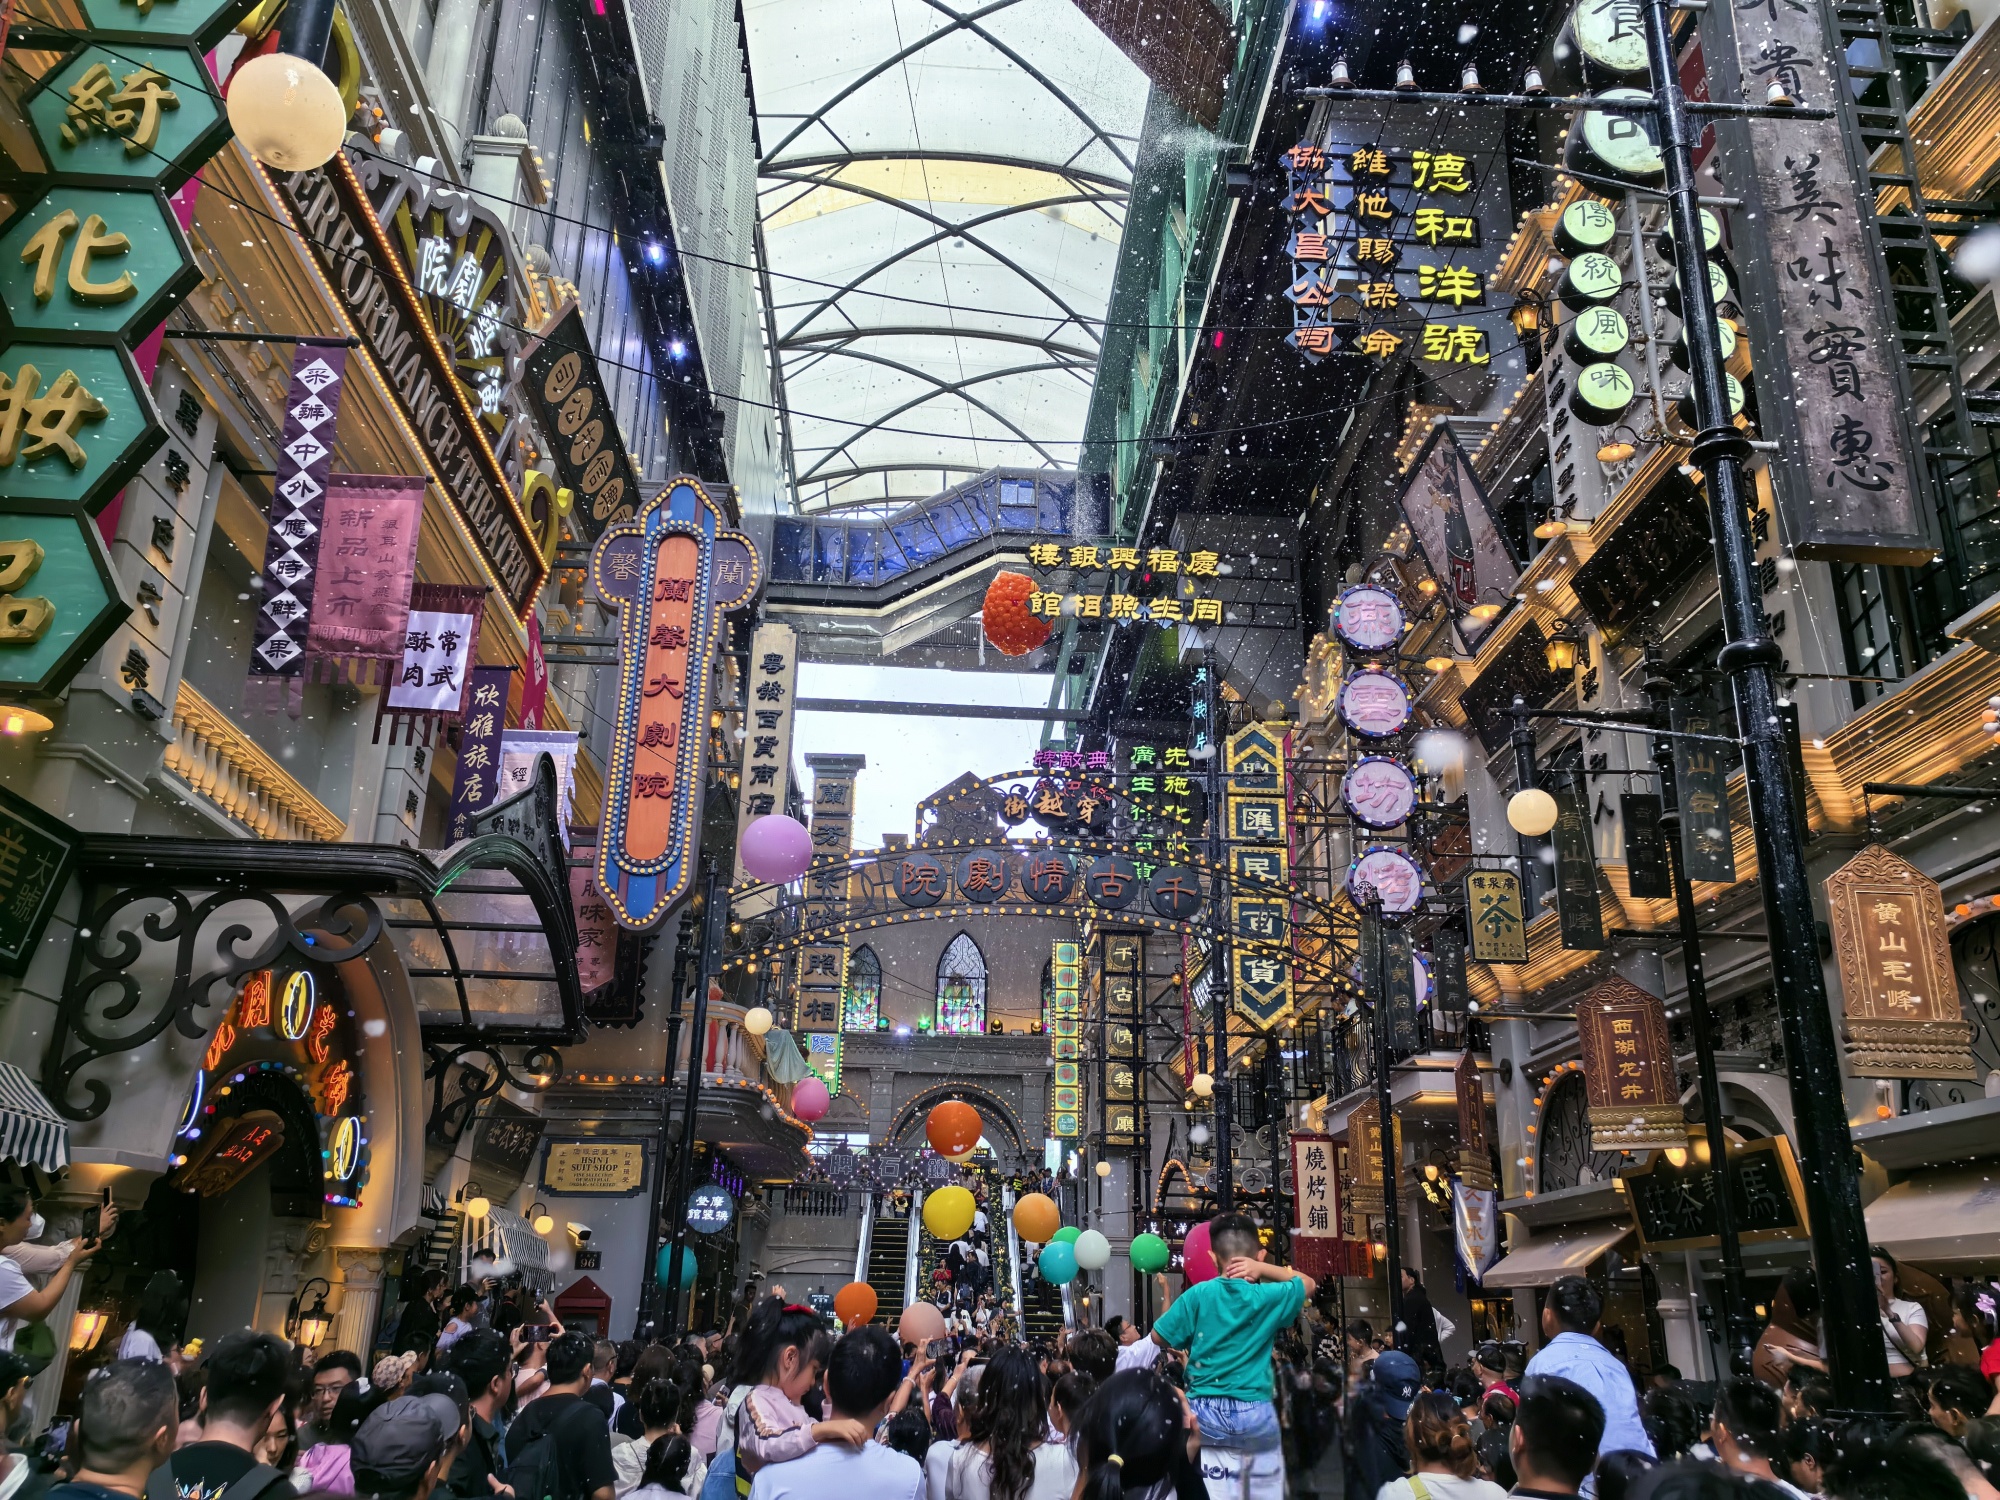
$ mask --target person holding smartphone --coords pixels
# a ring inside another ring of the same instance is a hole
[[[80,1238],[73,1242],[43,1288],[36,1290],[22,1265],[11,1256],[0,1254],[0,1349],[12,1351],[18,1330],[30,1322],[46,1317],[57,1305],[77,1269],[100,1248],[96,1238]],[[25,1244],[34,1233],[35,1219],[32,1197],[24,1188],[0,1183],[0,1252]]]

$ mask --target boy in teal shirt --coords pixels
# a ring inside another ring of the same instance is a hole
[[[1202,1474],[1212,1500],[1284,1500],[1285,1484],[1281,1433],[1274,1403],[1273,1348],[1276,1334],[1297,1320],[1316,1287],[1313,1279],[1294,1269],[1267,1264],[1255,1222],[1241,1214],[1223,1214],[1210,1222],[1210,1243],[1221,1275],[1191,1287],[1156,1321],[1151,1337],[1164,1347],[1188,1351],[1188,1397],[1200,1425]]]

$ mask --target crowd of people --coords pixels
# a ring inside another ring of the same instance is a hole
[[[726,1331],[614,1342],[563,1327],[547,1306],[491,1285],[455,1287],[425,1278],[371,1364],[349,1349],[304,1350],[272,1334],[241,1330],[203,1350],[179,1343],[170,1287],[83,1384],[78,1413],[33,1454],[0,1445],[0,1500],[443,1500],[1209,1500],[1281,1500],[1336,1442],[1344,1500],[1894,1500],[2000,1500],[2000,1328],[1991,1287],[1964,1291],[1956,1321],[1980,1349],[1980,1364],[1928,1364],[1914,1306],[1885,1308],[1884,1331],[1904,1352],[1896,1418],[1836,1413],[1810,1326],[1810,1278],[1788,1281],[1783,1359],[1760,1342],[1755,1374],[1697,1387],[1668,1371],[1641,1381],[1631,1373],[1590,1280],[1566,1276],[1546,1293],[1539,1348],[1484,1341],[1462,1367],[1444,1369],[1435,1319],[1413,1278],[1405,1284],[1404,1321],[1384,1338],[1359,1321],[1323,1338],[1312,1277],[1268,1261],[1253,1220],[1227,1213],[1209,1223],[1220,1274],[1167,1299],[1150,1329],[1121,1318],[1035,1344],[996,1324],[906,1344],[880,1324],[838,1330],[779,1289],[744,1302]],[[17,1436],[31,1368],[23,1356],[0,1347],[0,1422]]]

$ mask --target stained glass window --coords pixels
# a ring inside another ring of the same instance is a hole
[[[864,944],[852,953],[848,967],[848,979],[845,995],[843,1029],[849,1032],[876,1031],[880,1010],[882,973],[880,961],[871,948]]]
[[[938,1034],[978,1034],[985,1030],[987,968],[981,951],[968,934],[960,933],[947,947],[939,962],[935,1029]]]

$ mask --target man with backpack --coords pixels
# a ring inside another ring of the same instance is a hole
[[[288,1500],[292,1492],[287,1475],[255,1458],[255,1448],[288,1395],[292,1364],[289,1346],[275,1335],[243,1330],[221,1338],[206,1362],[207,1376],[200,1415],[202,1438],[177,1450],[163,1468],[181,1500]]]
[[[613,1500],[616,1474],[611,1452],[609,1426],[603,1411],[583,1397],[591,1379],[593,1341],[585,1334],[569,1331],[549,1343],[546,1361],[548,1384],[544,1392],[523,1410],[507,1433],[508,1470],[506,1481],[518,1500]]]
[[[173,1376],[164,1364],[137,1359],[122,1360],[94,1372],[81,1391],[75,1455],[77,1467],[72,1479],[47,1491],[61,1500],[136,1500],[165,1486],[148,1477],[165,1471],[160,1467],[173,1447],[178,1425],[177,1392]]]

